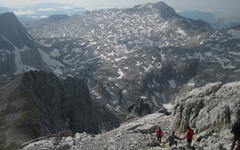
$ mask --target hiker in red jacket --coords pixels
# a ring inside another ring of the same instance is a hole
[[[157,140],[160,144],[161,143],[161,139],[163,135],[163,132],[160,127],[159,127],[157,131],[156,132]]]
[[[191,145],[193,138],[194,133],[193,128],[192,130],[189,126],[187,127],[186,136],[184,137],[187,141],[187,147],[191,147]]]

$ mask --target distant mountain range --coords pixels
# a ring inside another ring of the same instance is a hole
[[[4,7],[0,7],[0,13],[4,13],[10,11],[15,13],[20,21],[24,23],[27,22],[40,19],[46,18],[53,15],[67,15],[69,16],[77,14],[84,14],[87,10],[83,8],[74,6],[70,4],[56,3],[39,3],[41,4],[36,4],[29,7],[15,9],[11,9]],[[178,14],[188,18],[195,19],[195,20],[200,19],[207,22],[214,28],[220,29],[221,28],[226,28],[240,24],[240,20],[235,19],[231,18],[225,18],[218,16],[214,13],[210,12],[206,12],[194,10],[182,10],[178,12]]]
[[[226,28],[240,24],[240,20],[229,18],[222,18],[218,16],[217,16],[213,13],[209,12],[195,11],[180,11],[179,14],[188,18],[196,19],[200,19],[205,21],[209,23],[213,28],[221,29],[222,28]]]
[[[9,11],[14,12],[15,16],[16,14],[18,18],[21,22],[26,22],[40,19],[49,17],[49,16],[62,14],[66,15],[83,14],[85,11],[85,9],[78,7],[72,6],[74,5],[55,3],[41,3],[28,7],[24,8],[10,9],[4,7],[0,7],[0,13],[9,12]]]

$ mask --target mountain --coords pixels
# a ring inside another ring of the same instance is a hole
[[[61,71],[64,67],[61,63],[49,58],[45,51],[48,51],[48,48],[40,45],[30,36],[22,24],[17,20],[16,16],[12,13],[5,13],[0,15],[0,22],[1,20],[0,29],[0,49],[1,53],[0,58],[1,61],[0,66],[0,76],[8,76],[15,75],[31,70],[44,70],[49,71],[58,70],[57,74],[61,73]]]
[[[238,73],[240,67],[238,62],[240,59],[238,54],[239,44],[239,40],[237,37],[238,30],[227,29],[217,30],[212,29],[210,25],[203,21],[190,19],[180,16],[169,6],[163,2],[145,4],[126,9],[113,9],[87,12],[83,15],[75,15],[55,22],[49,19],[41,20],[27,24],[26,27],[32,35],[44,44],[51,45],[52,51],[48,54],[66,66],[65,72],[65,76],[81,76],[87,80],[89,85],[91,94],[98,100],[107,104],[118,110],[126,111],[131,105],[136,104],[138,99],[143,96],[153,103],[157,107],[163,103],[173,100],[175,96],[178,92],[187,88],[198,87],[211,82],[223,81],[227,82],[239,80]],[[214,73],[214,77],[209,75]]]
[[[0,150],[14,149],[14,147],[27,141],[41,136],[45,136],[51,134],[56,134],[61,131],[66,130],[70,130],[74,133],[76,132],[99,133],[102,131],[109,130],[119,125],[119,119],[109,110],[103,106],[95,103],[91,100],[87,86],[84,81],[76,78],[69,78],[62,80],[58,78],[53,74],[40,71],[32,71],[19,75],[12,79],[10,79],[0,87],[0,101],[1,107],[0,123],[1,121],[0,130]]]
[[[139,13],[143,13],[143,14],[147,12],[147,11],[154,12],[152,11],[157,11],[159,14],[161,18],[167,18],[176,17],[177,15],[174,9],[170,7],[165,3],[161,1],[160,2],[154,3],[155,4],[151,3],[143,4],[132,7],[134,8],[127,9],[131,12],[135,12],[134,11]]]
[[[133,149],[156,150],[167,150],[171,149],[182,150],[190,150],[186,146],[186,140],[178,140],[178,145],[170,148],[164,141],[160,147],[156,140],[155,132],[159,125],[164,133],[163,139],[167,139],[173,130],[178,137],[183,137],[189,124],[195,132],[192,145],[197,149],[217,150],[230,149],[232,142],[231,124],[235,123],[236,113],[240,108],[239,101],[240,81],[223,84],[222,82],[210,83],[201,87],[181,93],[177,99],[173,109],[172,115],[168,116],[160,113],[156,113],[132,120],[109,132],[103,134],[99,134],[93,137],[87,133],[76,134],[72,137],[66,137],[62,138],[61,143],[57,145],[53,145],[56,137],[52,138],[45,137],[43,140],[39,140],[27,143],[21,150],[28,150],[41,148],[50,149],[50,148],[63,147],[63,145],[69,149],[99,150],[100,149],[119,149],[124,150]]]
[[[112,9],[87,12],[83,15],[75,15],[55,22],[50,19],[40,20],[26,24],[26,27],[33,37],[37,38],[40,43],[51,46],[52,51],[48,54],[66,66],[64,76],[82,76],[89,84],[91,93],[97,100],[107,104],[117,110],[127,111],[128,107],[135,103],[141,96],[147,97],[157,107],[163,103],[169,101],[171,95],[175,94],[178,86],[188,82],[195,74],[195,70],[198,65],[198,58],[195,54],[195,49],[194,51],[184,48],[192,38],[202,34],[212,32],[212,28],[207,23],[200,20],[196,20],[188,19],[178,15],[174,10],[163,2],[157,3],[150,3],[126,9]],[[185,52],[194,53],[192,57],[188,57]],[[180,57],[186,57],[189,59],[184,59]],[[174,56],[179,57],[173,60]]]

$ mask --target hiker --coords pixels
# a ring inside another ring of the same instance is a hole
[[[163,135],[163,130],[162,132],[161,127],[158,127],[158,130],[156,132],[157,140],[160,144],[161,143],[161,139]]]
[[[176,138],[178,140],[182,140],[182,139],[176,136],[174,130],[170,136],[169,136],[167,140],[169,143],[169,145],[170,147],[174,145],[177,146],[177,143]]]
[[[193,129],[190,128],[190,126],[187,127],[186,136],[184,138],[186,139],[187,143],[187,147],[192,148],[193,148],[191,145],[193,138],[194,133]]]
[[[235,150],[240,150],[240,108],[237,112],[236,117],[237,117],[237,121],[233,124],[231,132],[232,134],[233,132],[234,138],[231,149],[232,150],[235,148],[236,142],[237,144],[237,146]]]

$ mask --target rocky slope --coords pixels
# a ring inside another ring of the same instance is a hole
[[[188,125],[189,125],[197,129],[195,132],[200,133],[204,132],[212,134],[214,132],[219,133],[224,130],[228,129],[229,125],[236,119],[236,113],[240,108],[239,89],[240,91],[240,82],[235,82],[224,84],[219,82],[217,83],[213,83],[193,90],[182,97],[178,97],[176,100],[175,113],[175,120],[174,127],[181,132],[185,130]]]
[[[28,31],[44,45],[49,46],[52,50],[48,54],[65,65],[65,76],[81,76],[89,81],[90,89],[91,94],[100,101],[108,104],[115,109],[126,111],[129,106],[135,103],[136,100],[143,96],[147,97],[154,105],[158,106],[163,102],[168,100],[177,90],[178,84],[186,83],[194,75],[195,71],[193,71],[198,63],[197,57],[192,57],[185,61],[181,59],[177,60],[173,59],[173,55],[181,57],[178,51],[189,51],[181,48],[175,48],[185,44],[187,40],[202,33],[212,31],[211,27],[206,23],[202,21],[196,21],[179,16],[174,10],[163,2],[159,2],[136,6],[128,9],[113,9],[89,12],[83,15],[77,15],[64,19],[53,22],[51,19],[40,20],[26,25]],[[171,47],[165,50],[169,45]]]
[[[39,72],[35,71],[36,72],[30,72],[20,75],[6,83],[2,84],[0,91],[0,149],[7,150],[12,149],[16,149],[17,145],[37,137],[44,136],[51,134],[55,134],[63,130],[71,130],[73,133],[78,132],[99,133],[103,131],[109,130],[119,125],[119,119],[108,109],[98,104],[93,103],[90,97],[88,89],[85,83],[81,80],[74,78],[68,78],[64,80],[60,80],[52,73]]]
[[[88,82],[91,94],[96,99],[110,106],[119,111],[125,111],[142,96],[146,98],[158,108],[162,104],[174,99],[176,94],[184,87],[190,88],[204,85],[210,82],[227,81],[227,82],[239,80],[239,45],[240,39],[237,35],[239,28],[215,31],[206,23],[202,21],[185,18],[177,14],[174,9],[162,2],[140,5],[126,9],[113,9],[88,12],[83,15],[76,15],[63,19],[54,22],[50,19],[42,20],[27,24],[26,27],[30,33],[42,43],[52,49],[48,54],[53,58],[61,62],[65,67],[64,76],[81,76]],[[209,76],[209,74],[215,74],[215,76]]]
[[[161,147],[156,146],[154,140],[154,130],[160,125],[165,132],[163,141],[166,139],[170,131],[174,129],[179,132],[178,136],[183,137],[182,131],[185,131],[187,125],[191,125],[196,132],[194,140],[194,144],[197,150],[224,150],[230,148],[232,136],[230,132],[230,126],[235,120],[236,111],[240,109],[239,90],[240,92],[240,82],[232,82],[227,84],[219,83],[211,83],[188,92],[178,97],[175,105],[173,114],[169,116],[165,116],[164,114],[157,113],[145,116],[146,117],[139,118],[127,123],[122,124],[120,127],[108,132],[94,136],[85,133],[77,134],[73,137],[64,137],[58,145],[54,145],[55,137],[48,138],[46,137],[41,140],[26,144],[21,150],[33,150],[41,148],[44,149],[68,149],[75,150],[79,149],[94,150],[104,149],[113,150],[115,149],[130,150],[140,149],[145,150],[165,150],[169,149],[166,144]],[[185,146],[184,141],[180,141],[179,146],[174,149],[183,150],[187,149]]]
[[[0,23],[1,21],[0,28],[0,76],[5,77],[15,75],[32,70],[42,70],[51,71],[59,74],[63,73],[58,69],[62,69],[65,67],[61,63],[56,61],[52,59],[46,54],[47,48],[40,45],[31,37],[21,23],[17,20],[16,16],[12,13],[5,13],[0,15]]]

